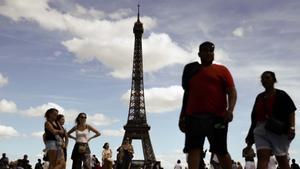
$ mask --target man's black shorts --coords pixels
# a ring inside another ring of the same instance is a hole
[[[187,116],[186,119],[185,145],[184,150],[185,153],[188,153],[190,149],[201,149],[203,150],[204,141],[206,136],[210,144],[210,150],[213,154],[214,153],[221,155],[225,155],[228,154],[227,145],[227,139],[228,123],[225,123],[223,119],[221,118],[214,117],[210,116],[198,116],[196,117],[192,116]]]

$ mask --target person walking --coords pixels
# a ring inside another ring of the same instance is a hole
[[[75,121],[76,125],[70,130],[68,132],[68,136],[76,141],[72,153],[71,158],[73,161],[72,165],[72,169],[81,169],[83,163],[83,168],[86,169],[91,169],[91,152],[88,144],[90,140],[99,136],[100,136],[100,132],[96,129],[90,125],[86,123],[87,116],[86,113],[81,112],[83,113],[79,113]],[[90,137],[89,138],[90,131],[94,132],[94,136]],[[75,132],[75,136],[70,135],[74,132]]]
[[[261,83],[265,90],[261,93],[257,95],[252,111],[251,116],[251,125],[247,136],[245,140],[246,143],[253,144],[255,143],[256,147],[258,160],[257,165],[257,169],[266,169],[271,155],[275,155],[278,165],[280,169],[289,169],[288,154],[289,146],[291,142],[295,136],[295,112],[296,108],[294,103],[290,97],[285,91],[275,88],[274,85],[277,81],[276,77],[274,72],[270,71],[264,71],[261,76]]]
[[[204,42],[199,47],[199,51],[198,55],[202,63],[194,62],[186,65],[183,72],[182,79],[182,85],[184,92],[182,108],[179,119],[179,127],[181,131],[185,133],[185,143],[184,152],[187,153],[187,161],[189,169],[199,169],[201,153],[206,136],[210,144],[210,151],[216,154],[223,169],[232,169],[231,159],[227,149],[227,141],[228,123],[232,121],[233,117],[233,112],[236,102],[237,95],[233,79],[229,71],[225,66],[213,63],[214,59],[214,53],[215,45],[211,42]]]

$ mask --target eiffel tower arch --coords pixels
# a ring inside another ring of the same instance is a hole
[[[144,91],[143,72],[143,68],[142,45],[142,35],[144,31],[142,22],[140,22],[139,13],[139,4],[138,7],[138,13],[137,20],[134,25],[133,32],[135,36],[134,49],[133,63],[132,78],[130,98],[129,109],[127,123],[124,127],[125,132],[122,143],[123,145],[125,138],[129,138],[130,142],[133,140],[141,140],[144,158],[144,160],[133,160],[131,166],[132,169],[138,168],[142,168],[151,169],[153,165],[157,162],[155,156],[152,146],[149,133],[150,127],[147,123],[146,115],[145,102]]]

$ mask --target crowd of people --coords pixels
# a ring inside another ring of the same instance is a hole
[[[95,128],[89,124],[86,123],[87,115],[86,113],[79,113],[75,120],[75,126],[68,131],[65,130],[64,125],[65,120],[64,115],[60,114],[58,110],[54,108],[49,108],[45,113],[45,119],[44,128],[43,141],[45,145],[43,161],[40,158],[34,167],[36,169],[66,169],[67,151],[69,139],[74,139],[75,143],[72,152],[71,156],[72,162],[72,169],[112,169],[115,165],[117,169],[126,169],[130,168],[131,160],[133,156],[134,151],[129,138],[126,138],[123,144],[117,149],[118,153],[117,158],[117,165],[114,164],[112,157],[113,155],[108,143],[106,142],[103,146],[102,158],[101,163],[95,155],[91,155],[91,151],[89,146],[89,142],[96,137],[100,136],[100,132]],[[31,169],[32,167],[29,163],[28,156],[24,155],[23,159],[21,159],[14,161],[9,161],[8,157],[6,157],[6,153],[3,153],[0,163],[0,169]],[[94,135],[89,135],[94,132]]]
[[[97,129],[86,123],[86,119],[87,117],[86,113],[79,113],[75,121],[75,125],[72,129],[67,132],[63,127],[65,120],[63,115],[59,113],[58,109],[51,108],[46,111],[45,116],[46,120],[44,126],[45,131],[43,135],[43,141],[45,145],[43,161],[39,158],[37,163],[35,164],[34,169],[65,169],[67,160],[67,149],[70,138],[75,140],[75,144],[73,148],[71,156],[72,162],[72,169],[112,169],[114,166],[118,169],[127,169],[130,167],[130,163],[133,156],[133,148],[128,137],[125,141],[118,149],[118,165],[115,165],[112,159],[113,154],[107,142],[103,145],[102,158],[101,163],[95,155],[91,155],[91,151],[89,145],[89,141],[101,135]],[[29,164],[28,156],[24,155],[23,159],[21,159],[14,161],[10,161],[4,152],[0,161],[0,169],[30,169],[34,168]],[[94,135],[90,137],[90,132],[94,133]]]
[[[206,153],[203,152],[204,139],[207,138],[209,142],[212,155],[212,166],[215,168],[230,169],[234,168],[241,169],[242,165],[238,162],[233,162],[227,148],[227,141],[228,125],[233,119],[233,113],[237,99],[237,92],[235,87],[234,80],[229,70],[223,65],[213,63],[215,46],[212,42],[206,42],[200,44],[198,55],[200,59],[201,63],[197,62],[190,63],[185,66],[182,77],[182,85],[184,92],[182,107],[179,119],[179,128],[185,135],[185,142],[183,152],[187,154],[188,169],[204,169],[205,165],[203,159]],[[299,168],[293,158],[291,166],[289,163],[288,153],[290,144],[295,136],[295,115],[296,107],[292,99],[285,91],[275,88],[275,84],[277,80],[275,73],[271,71],[264,71],[261,75],[261,81],[264,91],[258,94],[255,100],[251,115],[251,125],[245,140],[247,146],[243,151],[243,156],[245,159],[245,169],[266,169],[270,166],[278,165],[279,169]],[[43,137],[45,145],[45,158],[49,163],[48,169],[62,169],[66,168],[67,150],[69,138],[74,139],[76,143],[73,148],[71,156],[72,161],[72,169],[91,169],[96,167],[100,167],[100,161],[92,163],[93,158],[95,162],[96,157],[92,158],[89,145],[89,141],[101,135],[100,132],[92,126],[86,123],[87,113],[79,113],[75,121],[75,126],[67,132],[64,128],[64,116],[60,114],[57,109],[51,108],[46,111],[44,128],[45,132]],[[117,162],[114,166],[118,169],[129,169],[134,152],[130,142],[130,138],[126,138],[118,149]],[[102,162],[102,169],[112,169],[114,165],[112,158],[112,153],[107,142],[103,145]],[[16,164],[24,169],[31,168],[27,159],[27,155]],[[4,155],[1,159],[1,166],[9,167],[8,159]],[[179,160],[174,168],[182,168]],[[256,148],[256,154],[251,146],[255,144]],[[257,163],[255,166],[254,159],[257,156]],[[94,133],[93,137],[89,137],[90,132]],[[39,161],[37,166],[41,166]]]
[[[30,164],[30,162],[27,155],[25,154],[22,159],[12,160],[10,161],[6,155],[6,153],[4,153],[3,152],[2,157],[0,160],[0,169],[49,169],[50,165],[50,163],[48,159],[42,159],[38,158],[36,163],[34,165]],[[103,157],[102,161],[102,166],[101,163],[96,156],[97,155],[93,155],[89,158],[91,158],[91,163],[89,164],[91,167],[91,169],[100,169],[107,168],[103,166],[104,165],[104,161],[103,163],[105,157]]]
[[[133,147],[131,144],[131,139],[127,137],[124,140],[121,146],[117,149],[116,162],[113,159],[113,155],[108,142],[104,143],[103,148],[101,161],[99,161],[96,155],[91,155],[91,151],[88,143],[93,139],[101,135],[99,131],[91,125],[86,123],[87,114],[82,112],[78,114],[75,120],[75,126],[68,131],[64,128],[65,119],[63,114],[59,114],[58,110],[54,108],[50,108],[45,113],[45,118],[43,140],[45,147],[43,150],[44,154],[43,158],[38,160],[33,169],[65,169],[67,160],[67,150],[69,142],[69,139],[73,139],[75,143],[73,147],[71,156],[72,162],[72,169],[114,169],[112,168],[121,169],[126,169],[130,168],[131,162],[134,152]],[[0,169],[31,169],[34,167],[29,164],[28,156],[25,154],[23,158],[14,161],[10,161],[4,152],[0,161]],[[90,136],[92,132],[94,135]]]
[[[66,167],[67,153],[66,155],[69,139],[69,138],[74,140],[75,144],[72,150],[71,158],[72,160],[72,169],[100,169],[112,169],[114,165],[114,161],[112,159],[113,154],[107,142],[103,145],[102,160],[101,163],[95,155],[91,155],[91,151],[89,146],[89,142],[93,139],[101,135],[99,131],[91,125],[86,123],[87,114],[82,112],[78,114],[75,120],[75,126],[71,128],[68,132],[63,128],[64,122],[64,116],[58,112],[58,110],[54,108],[51,108],[46,111],[45,116],[46,121],[44,126],[45,128],[44,138],[46,159],[49,161],[49,169],[65,169]],[[126,138],[124,143],[118,149],[116,169],[128,169],[130,166],[131,160],[133,156],[133,148],[131,144],[131,140],[128,138]],[[90,136],[92,132],[94,135]]]

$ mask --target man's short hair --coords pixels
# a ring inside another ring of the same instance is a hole
[[[211,52],[214,52],[215,45],[211,42],[207,41],[205,43],[204,41],[201,45],[200,43],[199,50],[199,51],[203,50],[207,50]]]

